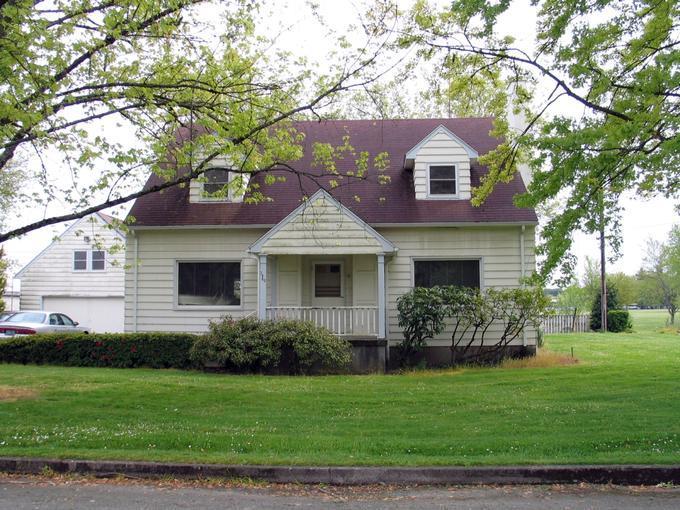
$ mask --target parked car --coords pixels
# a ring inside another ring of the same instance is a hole
[[[84,327],[80,327],[78,322],[74,321],[69,317],[63,313],[47,311],[22,311],[15,313],[1,323],[0,321],[0,337],[8,337],[18,335],[27,335],[49,333],[89,333],[89,329]]]
[[[12,311],[2,311],[4,312],[0,312],[0,322],[6,321],[9,317],[18,312]]]

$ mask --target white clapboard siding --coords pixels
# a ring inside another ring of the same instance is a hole
[[[413,287],[413,259],[481,259],[481,288],[515,288],[519,286],[521,277],[520,252],[520,240],[521,230],[520,226],[478,227],[453,228],[449,227],[415,228],[379,228],[377,231],[399,248],[397,254],[387,261],[387,311],[388,337],[393,344],[403,339],[398,323],[397,299]],[[534,244],[534,228],[528,225],[524,234],[525,242],[525,273],[528,277],[535,269]],[[447,330],[429,343],[431,345],[450,345],[451,330]],[[536,332],[532,327],[527,330],[526,340],[529,345],[535,345]],[[525,340],[521,337],[515,340],[513,344],[521,344]],[[490,332],[499,332],[500,325],[491,328]]]
[[[228,315],[238,318],[254,312],[257,302],[257,261],[255,257],[247,253],[248,247],[267,231],[262,229],[171,229],[167,230],[138,230],[128,238],[127,254],[128,266],[125,276],[125,331],[169,331],[206,332],[209,320]],[[241,306],[229,307],[193,309],[179,309],[175,304],[176,287],[175,268],[178,261],[240,261],[242,278],[241,285]]]
[[[455,165],[457,173],[457,184],[458,198],[462,200],[469,200],[471,196],[470,167],[470,159],[466,150],[458,141],[453,139],[443,131],[439,131],[420,147],[415,159],[413,176],[416,195],[416,199],[427,199],[427,171],[428,165]]]
[[[271,254],[316,254],[321,255],[338,254],[377,253],[383,250],[381,245],[370,232],[334,203],[325,196],[320,196],[306,206],[299,214],[277,231],[263,244],[262,253]]]
[[[115,244],[119,246],[125,242],[121,235],[107,225],[97,214],[80,219],[70,227],[21,271],[18,276],[21,280],[21,310],[42,309],[44,296],[99,297],[122,297],[124,290],[124,252],[110,253],[108,248]],[[106,265],[104,271],[73,271],[73,251],[99,249],[91,245],[95,238],[106,252]],[[85,237],[89,237],[91,241],[86,243]]]
[[[265,233],[265,229],[168,229],[159,231],[141,230],[129,238],[127,254],[129,268],[126,273],[126,330],[204,332],[210,320],[227,314],[237,318],[253,313],[257,306],[257,259],[247,253],[248,247]],[[388,336],[393,345],[402,339],[398,326],[396,300],[413,286],[413,259],[481,259],[482,287],[518,287],[521,275],[519,226],[503,226],[493,227],[475,226],[470,227],[417,227],[379,228],[379,233],[396,246],[399,252],[387,258],[387,302]],[[175,305],[175,265],[178,260],[240,260],[242,264],[242,302],[239,308],[199,310],[178,309]],[[310,257],[270,255],[268,290],[269,294],[275,266],[279,272],[276,281],[281,301],[276,306],[306,307],[311,284],[307,272],[311,271],[311,264],[302,263]],[[534,269],[534,227],[527,227],[525,234],[525,275],[530,275]],[[347,258],[339,247],[326,246],[323,255],[345,261],[346,275],[360,275],[351,268],[358,256]],[[345,306],[374,306],[375,295],[364,289],[365,299],[360,304],[357,294],[348,285]],[[366,275],[373,275],[376,269],[372,246],[366,246],[366,255],[360,255]],[[535,345],[535,331],[529,330],[525,339],[520,337],[513,343]],[[430,344],[435,345],[448,345],[451,334],[447,331]],[[287,251],[304,250],[307,245],[301,244]],[[137,256],[140,263],[134,264],[135,245],[138,241]],[[272,307],[270,295],[267,303]]]

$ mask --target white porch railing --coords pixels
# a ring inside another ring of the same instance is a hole
[[[310,321],[329,330],[339,336],[349,336],[356,335],[377,336],[378,332],[377,307],[371,306],[333,306],[327,307],[305,306],[275,306],[266,308],[266,319],[271,320],[287,320],[292,319]]]

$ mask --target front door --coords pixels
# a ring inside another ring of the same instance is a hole
[[[312,266],[312,305],[328,307],[331,306],[345,306],[344,271],[342,262],[314,262]]]

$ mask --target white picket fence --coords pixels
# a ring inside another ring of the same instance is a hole
[[[588,332],[590,329],[590,315],[586,314],[555,314],[544,317],[542,323],[542,329],[545,334],[558,333],[579,333]]]

